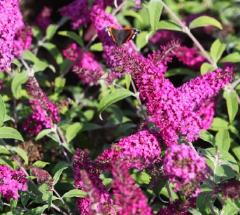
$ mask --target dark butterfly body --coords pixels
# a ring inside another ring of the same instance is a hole
[[[111,27],[106,27],[106,30],[108,34],[111,38],[114,43],[119,46],[129,41],[135,37],[139,32],[139,30],[133,28],[129,28],[127,27],[123,29],[118,29]]]

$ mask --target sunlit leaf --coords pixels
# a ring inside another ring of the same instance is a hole
[[[21,96],[22,85],[27,82],[28,78],[28,76],[26,72],[20,72],[22,73],[17,73],[15,74],[11,84],[11,90],[13,94],[13,96],[17,99],[19,99]]]
[[[130,91],[126,89],[122,88],[118,89],[116,89],[108,91],[101,100],[98,107],[99,112],[102,112],[111,105],[119,101],[131,96],[134,96],[134,94]]]
[[[72,197],[79,198],[83,198],[87,196],[87,193],[81,190],[77,189],[72,189],[74,190],[71,190],[66,193],[61,197],[64,198],[74,198]]]
[[[224,97],[226,101],[227,105],[227,109],[230,123],[231,122],[233,122],[238,111],[238,96],[236,92],[237,91],[232,90],[230,91],[226,90],[224,93]]]
[[[23,137],[22,136],[16,129],[9,127],[1,127],[0,130],[0,139],[13,139],[23,141]]]
[[[207,26],[211,26],[218,27],[216,28],[222,29],[222,26],[220,22],[214,18],[213,17],[205,16],[201,16],[197,18],[192,21],[189,26],[191,29],[201,27]]]
[[[214,61],[216,63],[218,62],[222,55],[225,50],[226,46],[226,45],[222,43],[218,38],[217,40],[215,40],[210,49],[210,53],[211,57]]]
[[[6,113],[6,109],[5,104],[1,95],[0,96],[0,126],[2,126],[5,119]]]
[[[158,22],[159,22],[163,7],[160,0],[150,0],[150,2],[148,2],[146,7],[148,11],[149,19],[152,32],[153,31],[155,31],[157,27]]]

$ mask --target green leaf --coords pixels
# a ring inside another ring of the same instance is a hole
[[[81,190],[77,189],[72,189],[74,190],[71,190],[65,193],[62,197],[63,198],[72,198],[74,197],[79,198],[83,198],[87,196],[87,193]]]
[[[144,21],[141,15],[135,11],[133,10],[127,10],[122,12],[123,16],[128,16],[136,18],[140,23],[144,23]]]
[[[1,95],[0,96],[0,128],[2,126],[5,119],[6,113],[6,109],[5,104]]]
[[[65,169],[69,168],[65,166],[61,168],[54,174],[53,179],[53,185],[57,184],[58,180],[59,182],[60,177]]]
[[[48,208],[48,205],[42,205],[44,206],[40,206],[35,208],[30,208],[32,209],[24,214],[26,215],[42,215],[44,211]]]
[[[214,136],[210,133],[207,131],[203,131],[205,130],[201,131],[200,136],[201,139],[213,145],[214,145]]]
[[[225,203],[223,206],[221,213],[221,215],[235,215],[239,214],[240,210],[240,209],[231,199],[227,199],[223,202]]]
[[[182,28],[180,26],[173,22],[169,21],[160,21],[157,25],[157,29],[163,29],[177,31],[182,31]]]
[[[160,19],[160,18],[162,11],[163,7],[160,0],[150,0],[150,1],[147,5],[146,7],[148,11],[149,20],[151,28],[151,31],[155,31],[157,29],[157,25]]]
[[[199,210],[191,208],[190,207],[189,212],[193,215],[202,215],[202,214]]]
[[[111,105],[130,96],[134,96],[134,94],[130,91],[126,89],[122,88],[118,89],[116,89],[108,91],[101,100],[99,105],[98,107],[98,111],[101,112],[102,112]]]
[[[40,71],[44,71],[49,65],[48,63],[44,61],[39,59],[36,55],[31,52],[31,51],[28,50],[24,52],[22,56],[23,58],[24,59],[29,61],[33,63],[33,71],[36,72]]]
[[[238,111],[238,96],[236,92],[237,91],[232,90],[230,91],[226,90],[223,95],[226,101],[228,114],[230,123],[232,123],[235,118],[236,115]]]
[[[19,147],[13,147],[12,150],[18,154],[24,161],[24,164],[27,165],[28,165],[28,155],[26,151]]]
[[[47,27],[46,34],[46,38],[47,40],[51,40],[57,31],[57,30],[59,26],[55,24],[51,24]]]
[[[201,66],[200,71],[201,74],[203,75],[207,73],[215,70],[214,66],[210,65],[212,64],[207,63],[203,63]]]
[[[57,63],[58,64],[62,64],[63,62],[63,58],[61,53],[55,44],[48,42],[46,42],[41,45],[41,46],[48,50],[52,56],[53,56]]]
[[[228,122],[225,120],[221,118],[216,117],[216,119],[215,117],[211,126],[211,130],[217,131],[221,129],[228,129]]]
[[[16,73],[12,81],[11,86],[11,90],[13,94],[13,96],[17,99],[19,99],[21,96],[22,85],[27,82],[28,78],[28,76],[26,72],[21,72],[23,73]]]
[[[2,156],[4,154],[9,155],[10,153],[10,152],[6,146],[4,146],[0,145],[0,152]]]
[[[90,47],[91,52],[92,51],[96,51],[100,52],[103,51],[103,47],[102,43],[96,43],[94,44]]]
[[[151,177],[146,171],[142,171],[140,172],[135,172],[137,173],[133,174],[133,178],[137,181],[138,184],[149,184],[151,179]]]
[[[35,195],[34,202],[39,203],[44,203],[42,202],[46,203],[47,202],[49,207],[49,203],[50,205],[52,200],[53,195],[53,191],[51,189],[48,184],[44,183],[39,185],[38,186],[36,190],[36,186],[29,184],[31,185],[29,185],[31,189],[30,189]]]
[[[34,162],[33,165],[34,167],[43,168],[51,163],[43,161],[41,161],[39,160],[39,161]]]
[[[76,137],[78,133],[83,127],[83,125],[81,123],[77,122],[69,126],[68,127],[66,131],[66,138],[68,143]]]
[[[40,132],[38,134],[35,139],[35,140],[39,140],[46,136],[52,132],[54,131],[51,129],[45,129]]]
[[[54,84],[55,88],[55,91],[60,92],[62,91],[66,83],[66,79],[61,77],[56,77],[55,80],[55,86]]]
[[[222,58],[220,62],[223,63],[227,62],[234,63],[239,63],[240,61],[240,53],[236,52],[229,54],[223,58]]]
[[[230,138],[229,131],[225,129],[220,129],[217,133],[215,139],[215,143],[217,146],[219,151],[224,152],[228,152],[228,151],[230,147]]]
[[[82,40],[80,36],[74,32],[68,31],[61,31],[57,33],[59,34],[59,35],[71,38],[72,39],[78,43],[78,46],[79,44],[82,48],[83,44]]]
[[[212,201],[215,201],[209,197],[211,197],[211,193],[213,192],[207,190],[203,192],[202,192],[198,195],[196,203],[197,203],[197,207],[200,211],[202,214],[206,214],[205,211],[208,207],[209,209],[210,204],[212,204]]]
[[[143,31],[139,33],[136,38],[136,43],[137,47],[139,50],[145,46],[148,42],[149,37],[149,33],[147,31]]]
[[[217,40],[215,40],[210,49],[210,53],[211,57],[215,63],[217,63],[221,57],[226,47],[226,45],[222,43],[218,38]]]
[[[232,145],[231,149],[234,155],[235,155],[239,162],[240,160],[240,145],[237,143],[233,142]]]
[[[1,127],[0,130],[0,140],[1,138],[4,139],[13,139],[17,140],[24,141],[22,136],[16,129],[9,127]]]
[[[216,27],[220,29],[222,29],[222,26],[220,22],[214,18],[213,17],[205,16],[201,16],[197,18],[192,21],[189,26],[190,28],[191,29],[201,27],[208,26],[212,26]]]

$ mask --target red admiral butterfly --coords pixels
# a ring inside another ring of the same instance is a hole
[[[114,43],[119,46],[127,42],[135,37],[140,31],[134,28],[125,27],[124,29],[117,29],[113,27],[108,26],[107,28],[106,26],[106,31],[111,38]]]

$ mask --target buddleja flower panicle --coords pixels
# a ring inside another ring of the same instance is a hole
[[[19,197],[19,191],[26,191],[27,189],[27,180],[25,174],[20,170],[14,170],[9,167],[5,165],[0,165],[0,195],[8,201],[10,201],[10,199],[15,199],[16,201]]]
[[[195,150],[195,149],[190,146],[183,144],[178,145],[173,145],[166,150],[163,163],[164,173],[175,186],[175,191],[181,191],[187,196],[189,195],[194,196],[198,195],[200,191],[200,184],[207,176],[208,170],[207,165],[204,158],[199,155]]]

